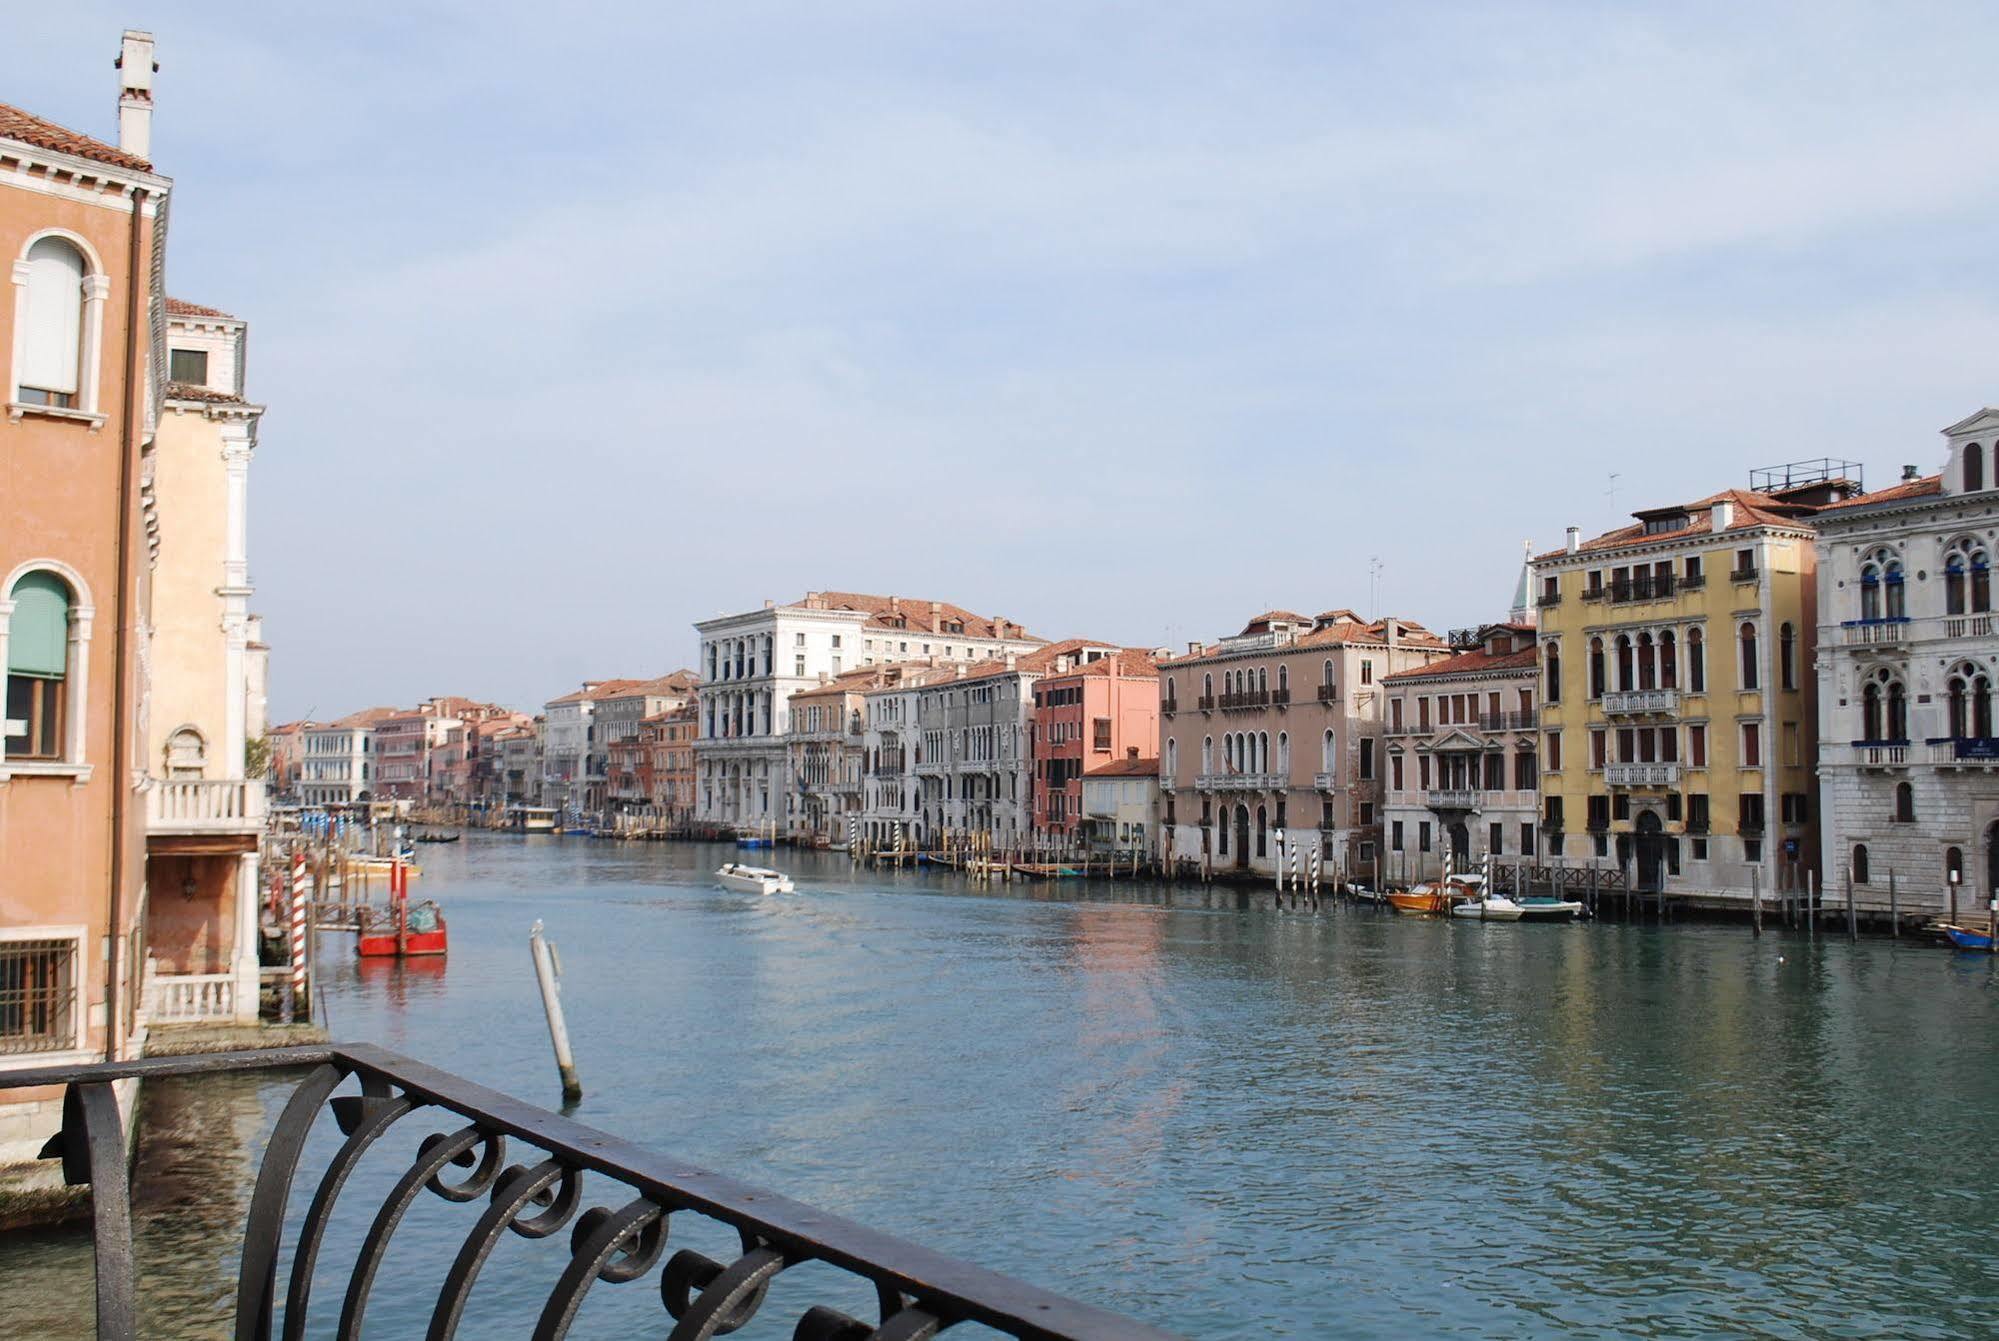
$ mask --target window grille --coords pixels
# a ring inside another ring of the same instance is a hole
[[[74,1010],[76,945],[72,939],[45,939],[0,943],[0,1055],[69,1050],[75,1046]]]

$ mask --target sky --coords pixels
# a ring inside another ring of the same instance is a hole
[[[1863,462],[1872,486],[1942,461],[1940,428],[1999,398],[1999,99],[1964,56],[1999,39],[1999,10],[1980,5],[1199,2],[891,0],[353,5],[73,0],[9,15],[0,101],[114,139],[118,33],[145,26],[159,39],[153,157],[174,182],[168,290],[249,320],[249,395],[268,408],[252,473],[251,567],[271,655],[273,721],[457,693],[532,708],[584,681],[695,664],[693,621],[832,588],[947,600],[1057,636],[1176,646],[1233,632],[1261,609],[1391,611],[1440,630],[1504,616],[1525,541],[1553,549],[1568,524],[1602,532],[1631,510],[1745,485],[1751,468],[1821,455]]]

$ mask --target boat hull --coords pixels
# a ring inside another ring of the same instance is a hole
[[[1411,915],[1428,916],[1440,915],[1446,911],[1447,903],[1443,895],[1432,892],[1391,892],[1386,899],[1398,912]]]
[[[1963,950],[1990,952],[1994,949],[1994,940],[1989,934],[1955,926],[1946,926],[1941,929],[1954,947]]]
[[[714,878],[724,888],[734,892],[764,895],[796,892],[793,881],[781,872],[764,868],[740,867],[730,864],[716,871]]]
[[[430,956],[440,956],[447,953],[448,937],[446,929],[440,927],[437,931],[409,934],[403,946],[399,948],[397,938],[393,932],[360,934],[357,938],[356,955],[363,958],[384,958]]]
[[[1573,921],[1583,913],[1584,907],[1580,902],[1556,900],[1543,902],[1525,901],[1520,904],[1522,921]]]

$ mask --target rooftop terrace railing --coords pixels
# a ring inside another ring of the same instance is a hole
[[[427,1335],[435,1341],[454,1337],[479,1274],[504,1233],[565,1244],[567,1260],[541,1306],[532,1334],[539,1341],[560,1341],[595,1283],[619,1284],[647,1277],[663,1255],[670,1223],[687,1218],[727,1228],[740,1242],[739,1256],[720,1262],[687,1248],[666,1257],[656,1289],[677,1341],[701,1341],[737,1330],[759,1312],[782,1273],[806,1263],[824,1263],[872,1287],[877,1317],[866,1321],[821,1304],[799,1308],[792,1334],[799,1341],[921,1340],[963,1323],[978,1324],[1021,1338],[1164,1338],[1165,1333],[671,1158],[406,1057],[370,1045],[339,1045],[0,1071],[0,1089],[65,1085],[63,1126],[42,1155],[61,1159],[66,1183],[93,1186],[97,1335],[110,1341],[139,1337],[125,1139],[112,1082],[294,1068],[303,1072],[266,1143],[240,1243],[235,1336],[251,1341],[307,1335],[317,1257],[337,1214],[350,1210],[368,1226],[338,1309],[338,1336],[358,1336],[374,1290],[434,1292]],[[442,1277],[385,1265],[399,1222],[423,1191],[467,1207],[463,1241]],[[462,1124],[417,1140],[408,1166],[379,1205],[341,1207],[341,1194],[360,1159],[413,1113]],[[321,1173],[283,1272],[285,1215],[310,1131],[322,1109],[329,1109],[345,1140]]]

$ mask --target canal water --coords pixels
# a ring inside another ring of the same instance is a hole
[[[796,897],[743,897],[711,885],[720,848],[477,835],[426,851],[417,891],[446,903],[453,947],[446,964],[361,965],[331,936],[324,979],[332,1026],[552,1107],[560,1099],[527,955],[527,927],[541,917],[561,949],[565,1000],[586,1093],[580,1120],[1189,1336],[1989,1337],[1999,1326],[1999,1000],[1991,962],[1910,945],[1685,925],[1476,926],[1356,910],[1280,911],[1265,891],[1068,883],[978,890],[947,874],[856,872],[835,854],[776,854],[800,879]],[[225,1336],[253,1159],[285,1090],[248,1079],[152,1087],[140,1171],[140,1248],[149,1336]],[[0,1239],[0,1336],[89,1336],[86,1236]],[[369,1335],[417,1336],[472,1209],[422,1197],[370,1304]],[[525,1336],[566,1249],[509,1238],[488,1268],[461,1336]],[[350,1186],[348,1223],[322,1254],[318,1297],[329,1336],[360,1225],[414,1149],[415,1130],[379,1147]],[[594,1289],[574,1336],[664,1334],[652,1281]],[[743,1335],[783,1337],[805,1302],[864,1303],[810,1293],[811,1280],[773,1301]],[[337,1137],[318,1132],[294,1216]]]

